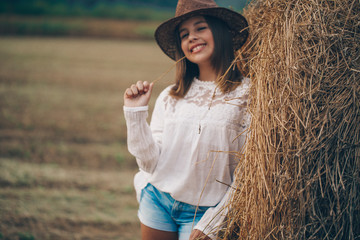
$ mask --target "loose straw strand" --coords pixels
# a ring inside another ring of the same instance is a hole
[[[183,60],[185,57],[185,56],[183,57],[178,60],[166,71],[162,74],[156,79],[152,82],[154,84],[159,81],[167,74],[176,66],[176,64]]]
[[[215,81],[218,83],[215,88],[208,108],[209,111],[211,107],[216,94],[216,91],[220,84],[220,80],[223,80],[224,78],[228,73],[231,69],[235,67],[235,63],[239,60],[240,56],[238,55],[237,55],[228,68],[223,75],[222,75]]]

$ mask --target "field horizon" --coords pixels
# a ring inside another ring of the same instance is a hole
[[[42,37],[73,37],[121,40],[154,40],[154,34],[156,27],[161,23],[155,20],[149,21],[114,19],[88,18],[84,17],[72,17],[50,16],[37,16],[15,15],[0,15],[0,36],[19,36]]]

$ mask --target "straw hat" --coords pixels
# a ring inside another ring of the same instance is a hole
[[[223,21],[228,25],[231,32],[233,36],[233,42],[234,50],[239,49],[245,42],[248,36],[248,24],[245,18],[240,14],[236,12],[229,9],[220,7],[212,0],[179,0],[177,6],[176,10],[175,17],[168,20],[163,23],[156,29],[155,34],[155,38],[158,44],[163,51],[167,55],[175,61],[176,43],[175,28],[183,21],[191,17],[198,15],[203,15],[215,17]]]

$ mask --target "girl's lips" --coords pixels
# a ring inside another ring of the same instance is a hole
[[[198,44],[194,46],[192,48],[191,46],[190,52],[195,53],[200,51],[207,45],[205,44]]]

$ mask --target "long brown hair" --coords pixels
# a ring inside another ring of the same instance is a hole
[[[213,35],[215,46],[211,61],[213,67],[216,71],[218,75],[217,77],[220,90],[224,93],[234,90],[239,83],[241,82],[242,76],[239,70],[236,66],[225,75],[224,75],[230,66],[235,57],[234,52],[232,39],[232,35],[226,23],[214,17],[204,16],[205,19]],[[175,86],[170,90],[170,95],[174,97],[184,97],[189,89],[194,78],[199,76],[199,67],[185,58],[185,59],[179,62],[176,66]],[[177,60],[185,56],[181,48],[181,42],[178,30],[178,27],[175,32],[176,36],[176,60]]]

